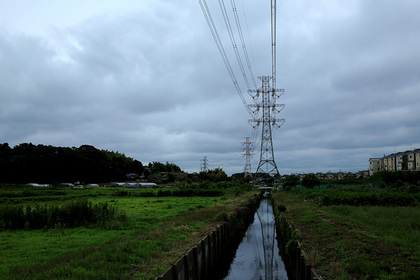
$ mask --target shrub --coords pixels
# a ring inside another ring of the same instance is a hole
[[[277,208],[279,212],[285,212],[286,210],[286,206],[282,204],[280,204],[280,206],[279,204]]]

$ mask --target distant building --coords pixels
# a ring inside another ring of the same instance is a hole
[[[369,174],[370,176],[379,171],[420,171],[420,149],[413,149],[415,150],[410,150],[403,152],[394,153],[389,155],[385,155],[381,158],[369,158]]]
[[[381,159],[379,158],[370,158],[369,161],[369,175],[372,176],[372,175],[380,170],[380,163]]]
[[[415,151],[414,149],[415,157],[415,162],[416,170],[420,170],[420,149],[416,149]]]

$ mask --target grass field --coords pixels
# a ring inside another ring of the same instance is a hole
[[[396,206],[365,206],[335,205],[325,206],[319,203],[320,199],[315,195],[309,195],[303,191],[294,194],[283,192],[278,192],[273,195],[276,203],[286,206],[286,211],[282,213],[293,226],[303,248],[307,252],[309,261],[321,274],[329,279],[410,279],[420,279],[420,209],[419,205],[406,207]]]
[[[74,228],[55,227],[50,229],[28,230],[0,230],[0,279],[153,279],[168,268],[180,256],[215,228],[218,216],[233,210],[244,203],[251,194],[239,196],[227,195],[215,197],[144,197],[135,195],[146,190],[130,190],[131,195],[119,196],[115,189],[97,188],[78,190],[60,188],[51,190],[43,189],[26,189],[0,188],[0,207],[7,203],[15,205],[30,205],[34,207],[41,204],[56,205],[63,205],[77,199],[87,199],[94,204],[106,202],[125,214],[129,218],[124,222],[117,221],[107,227],[92,225]]]

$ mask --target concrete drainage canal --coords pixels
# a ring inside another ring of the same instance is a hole
[[[163,274],[156,278],[160,280],[202,280],[209,279],[214,280],[218,279],[241,280],[253,279],[264,280],[279,280],[288,279],[284,264],[280,256],[276,236],[276,230],[272,204],[270,199],[255,196],[246,206],[242,208],[224,224],[215,231],[206,237],[196,246],[191,249]]]
[[[288,279],[287,273],[279,252],[276,236],[276,229],[271,199],[263,198],[254,216],[254,221],[250,224],[230,266],[227,275],[221,279],[229,280],[252,279],[258,280],[262,279],[267,280],[279,280]]]

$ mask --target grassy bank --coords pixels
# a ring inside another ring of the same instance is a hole
[[[308,262],[318,270],[320,274],[328,279],[420,279],[420,208],[417,201],[407,200],[409,206],[370,206],[365,197],[370,198],[375,205],[387,205],[377,197],[383,197],[393,204],[394,200],[389,200],[390,194],[373,195],[360,191],[355,195],[355,190],[338,191],[328,190],[302,190],[291,193],[281,191],[272,194],[277,206],[281,205],[285,206],[286,211],[277,213],[286,218],[294,229],[294,237],[300,241],[304,250],[308,256]],[[331,198],[341,197],[334,204]],[[401,195],[397,192],[394,196]],[[352,198],[346,200],[346,196]],[[329,202],[323,204],[323,200]]]
[[[123,221],[114,221],[112,225],[92,224],[75,227],[66,227],[59,224],[52,228],[25,230],[0,230],[0,279],[152,279],[164,271],[173,262],[217,226],[218,218],[244,204],[251,193],[240,195],[226,194],[212,197],[192,196],[142,196],[141,193],[151,190],[131,190],[123,195],[115,189],[97,188],[81,190],[63,189],[48,190],[0,188],[1,205],[10,205],[34,208],[47,205],[61,206],[66,205],[77,199],[88,199],[93,206],[106,204],[124,214],[128,218]]]

